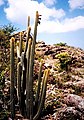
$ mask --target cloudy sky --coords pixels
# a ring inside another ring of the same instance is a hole
[[[19,32],[21,30],[25,30],[27,27],[27,17],[30,16],[32,29],[32,33],[33,33],[33,29],[35,17],[35,12],[38,11],[42,16],[41,23],[38,27],[38,32],[37,41],[40,40],[42,40],[46,42],[46,44],[53,44],[61,42],[67,43],[69,45],[82,48],[83,50],[84,48],[84,0],[0,0],[0,26],[6,24],[11,23],[16,26],[15,27],[19,28]]]

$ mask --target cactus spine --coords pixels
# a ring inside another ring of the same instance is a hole
[[[12,37],[10,40],[10,83],[11,81],[10,90],[10,104],[11,116],[12,120],[14,120],[15,112],[14,98],[14,41],[16,40]]]

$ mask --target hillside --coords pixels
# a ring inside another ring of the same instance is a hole
[[[82,49],[69,46],[63,43],[61,43],[53,45],[46,45],[42,40],[40,43],[40,41],[36,43],[35,55],[34,68],[34,76],[35,86],[36,84],[36,79],[37,81],[39,66],[41,58],[42,59],[44,60],[44,64],[42,70],[44,71],[45,68],[50,68],[50,73],[47,85],[46,98],[45,103],[45,107],[41,116],[41,120],[84,120],[84,50],[82,50]],[[5,48],[3,43],[2,46],[0,48],[0,63],[1,71],[0,82],[2,82],[2,78],[4,77],[5,81],[5,86],[3,90],[4,93],[3,92],[3,96],[5,96],[5,101],[7,97],[8,100],[9,98],[9,94],[10,94],[8,90],[10,84],[9,75],[9,56],[10,58],[9,51],[9,46]],[[1,97],[0,104],[1,108],[0,112],[2,111],[3,107],[3,100]],[[1,93],[2,91],[2,90],[0,90]],[[5,56],[6,58],[3,57]],[[5,103],[7,102],[6,100]]]
[[[42,58],[45,59],[45,64],[43,65],[47,68],[48,66],[50,69],[50,76],[48,81],[47,88],[45,106],[49,116],[46,115],[44,118],[46,120],[50,119],[57,120],[67,120],[71,119],[76,120],[76,119],[83,120],[84,118],[83,114],[84,110],[84,51],[78,48],[75,48],[62,43],[54,45],[45,45],[45,43],[43,42],[38,42],[38,44],[36,46],[36,56],[37,60],[35,62],[37,67],[38,65],[38,58]]]

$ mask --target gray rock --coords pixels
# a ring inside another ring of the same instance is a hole
[[[68,94],[66,98],[64,99],[66,104],[70,106],[74,106],[74,107],[82,112],[84,112],[84,98],[81,97],[77,95],[73,94]]]
[[[65,107],[67,108],[63,108],[59,110],[55,115],[54,113],[54,119],[57,120],[83,120],[83,114],[82,116],[81,112],[78,111],[74,108],[76,107]]]

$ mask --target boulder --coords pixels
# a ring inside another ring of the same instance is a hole
[[[69,106],[73,106],[77,109],[82,112],[84,112],[84,98],[81,97],[77,95],[73,94],[68,94],[66,98],[65,96],[65,100],[64,98],[66,104]]]

